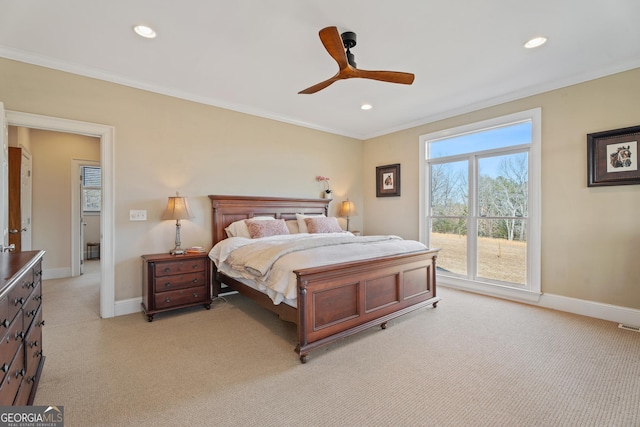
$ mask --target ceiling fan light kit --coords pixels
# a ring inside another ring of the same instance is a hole
[[[299,92],[299,94],[313,94],[327,87],[336,81],[351,78],[364,78],[386,82],[411,85],[414,80],[414,74],[394,71],[373,71],[363,70],[356,68],[355,58],[350,49],[357,45],[357,35],[353,32],[345,32],[340,34],[335,26],[323,28],[319,33],[320,39],[330,56],[337,62],[339,69],[338,73],[328,79]]]

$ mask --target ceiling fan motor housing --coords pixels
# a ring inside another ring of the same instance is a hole
[[[357,38],[356,33],[352,32],[345,32],[341,34],[344,47],[346,48],[346,53],[348,62],[352,67],[356,68],[355,58],[353,54],[350,52],[350,48],[356,47],[357,42]]]

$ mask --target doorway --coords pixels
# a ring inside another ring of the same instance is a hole
[[[100,272],[100,316],[104,318],[115,317],[115,311],[114,245],[114,128],[109,126],[71,120],[6,110],[6,125],[78,134],[97,137],[100,141],[100,153],[102,168],[102,218],[100,228],[101,259]],[[0,120],[5,118],[0,116]]]

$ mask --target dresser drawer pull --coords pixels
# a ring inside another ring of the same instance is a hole
[[[194,283],[198,283],[198,278],[195,278],[191,281]]]
[[[43,320],[41,321],[37,323],[36,322],[36,326],[43,326],[45,325],[45,321]]]
[[[166,288],[169,288],[171,286],[171,282],[166,282],[165,285]]]
[[[8,372],[9,366],[7,363],[4,363],[0,369],[4,372]]]
[[[37,309],[35,309],[26,313],[27,317],[30,317],[35,316],[36,312],[37,314]]]
[[[30,384],[35,381],[35,374],[34,376],[28,377],[26,381],[27,381],[28,384]]]
[[[30,344],[29,342],[29,345],[31,348],[36,347],[39,345],[37,340],[35,340],[36,341],[32,341]]]
[[[198,296],[198,294],[194,292],[193,295],[194,298],[197,298]]]
[[[23,297],[16,297],[15,300],[14,305],[17,306],[23,304],[25,300],[24,299]]]
[[[22,331],[15,333],[15,340],[19,340],[17,339],[23,340],[25,336],[24,332]]]
[[[26,372],[24,368],[20,369],[15,371],[15,375],[16,379],[20,376],[24,376]]]
[[[40,350],[36,352],[33,354],[34,359],[35,358],[37,358],[42,356],[43,352],[43,350]]]
[[[35,300],[39,301],[42,300],[42,295],[38,295],[34,297],[34,301]]]
[[[171,300],[168,296],[165,300],[166,303],[170,303],[171,301]]]
[[[164,272],[170,272],[171,270],[171,268],[169,267],[165,267]]]
[[[194,264],[193,266],[192,264],[192,269],[196,269],[199,268],[199,264]]]
[[[2,327],[8,328],[9,324],[8,318],[7,320],[6,318],[0,323]]]

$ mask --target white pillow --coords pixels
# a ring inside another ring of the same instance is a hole
[[[324,214],[312,215],[300,214],[296,214],[296,218],[298,223],[299,232],[302,233],[309,233],[305,220],[306,218],[321,217],[325,217],[325,215]]]
[[[227,227],[226,226],[225,230],[227,237],[242,237],[251,238],[249,231],[244,219],[243,220],[239,220],[232,223]],[[274,220],[274,217],[253,217],[252,220]]]

